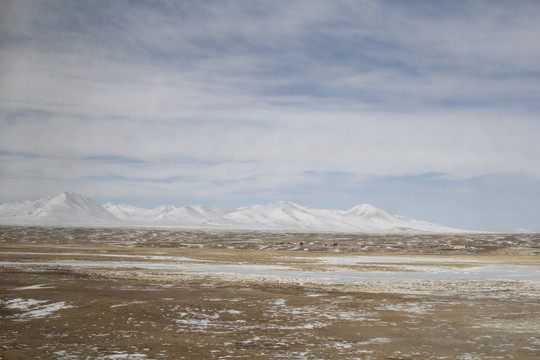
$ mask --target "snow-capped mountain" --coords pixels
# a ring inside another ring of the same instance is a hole
[[[66,192],[54,198],[38,200],[34,202],[28,201],[13,204],[5,203],[0,205],[0,224],[98,224],[110,224],[116,226],[156,226],[179,227],[204,229],[285,230],[350,232],[387,233],[425,232],[430,233],[453,233],[465,231],[391,214],[385,211],[366,204],[353,207],[349,210],[334,210],[314,209],[284,201],[235,209],[227,209],[216,206],[200,205],[177,207],[170,205],[149,209],[128,205],[120,205],[109,203],[102,206],[83,196],[70,192]]]
[[[240,208],[222,217],[225,222],[230,225],[244,226],[250,228],[289,228],[294,225],[295,228],[304,228],[316,225],[316,217],[306,208],[292,203],[282,202],[273,203],[266,205],[257,205],[249,207]]]
[[[0,218],[6,219],[7,218],[16,219],[24,223],[49,223],[53,224],[58,223],[107,223],[120,221],[113,214],[91,200],[81,195],[71,192],[65,192],[53,198],[40,199],[34,202],[28,201],[12,204],[4,204],[0,205]]]
[[[146,209],[130,205],[120,204],[113,204],[109,202],[102,206],[119,219],[124,220],[129,220],[135,222],[147,222],[148,220],[158,216],[162,210],[160,208],[167,208],[164,206],[154,209]]]
[[[371,219],[375,221],[386,221],[393,220],[393,216],[384,210],[376,208],[370,205],[365,204],[356,206],[349,210],[344,212],[343,215],[348,218],[362,218]]]
[[[187,225],[206,224],[228,213],[232,210],[216,206],[200,205],[194,205],[183,207],[177,207],[170,205],[160,206],[154,209],[146,209],[129,205],[117,205],[110,203],[106,203],[103,207],[118,218],[134,224],[176,225]]]
[[[152,219],[152,222],[157,224],[186,225],[194,225],[199,224],[204,225],[217,219],[231,211],[217,206],[199,205],[193,205],[179,208],[173,206],[169,206],[162,210],[159,215]]]
[[[226,220],[221,224],[233,227],[251,229],[284,229],[326,231],[363,232],[376,233],[403,232],[429,232],[452,233],[464,231],[396,215],[392,215],[385,211],[366,204],[357,206],[347,211],[337,210],[312,209],[289,202],[279,202],[266,205],[258,205],[238,209],[224,216],[219,220]]]

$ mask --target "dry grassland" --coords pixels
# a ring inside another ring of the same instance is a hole
[[[475,234],[471,235],[377,235],[243,232],[210,232],[162,229],[101,229],[0,227],[0,359],[536,359],[540,357],[540,237],[536,235]],[[515,277],[499,277],[497,271],[517,271]]]

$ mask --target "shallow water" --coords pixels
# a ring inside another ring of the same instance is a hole
[[[349,270],[327,271],[310,271],[294,270],[286,266],[268,265],[233,264],[193,263],[151,262],[127,261],[95,261],[77,260],[42,262],[0,262],[0,265],[15,266],[57,266],[85,268],[113,268],[167,270],[176,270],[209,273],[218,273],[236,275],[243,275],[249,277],[275,277],[288,280],[307,280],[328,283],[348,283],[360,281],[424,280],[504,280],[540,282],[540,273],[537,266],[500,264],[488,263],[473,267],[463,268],[448,266],[416,265],[391,265],[393,270],[389,271],[382,262],[382,257],[375,257],[371,262],[369,257],[361,256],[359,261],[353,262],[351,257],[346,263],[376,262],[383,265],[380,271],[361,271]],[[391,263],[399,257],[390,257]],[[191,260],[186,257],[178,260]]]

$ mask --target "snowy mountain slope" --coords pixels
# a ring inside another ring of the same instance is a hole
[[[221,220],[226,220],[220,224],[236,228],[278,230],[282,229],[330,231],[371,232],[375,233],[404,232],[441,232],[445,233],[462,232],[460,230],[396,215],[392,215],[384,210],[368,205],[360,205],[346,211],[340,210],[330,210],[312,209],[288,202],[279,202],[266,205],[257,205],[236,210],[222,217]]]
[[[349,231],[374,232],[384,230],[378,227],[374,227],[367,223],[344,217],[341,211],[337,211],[312,209],[288,202],[279,202],[266,205],[258,205],[246,208],[240,209],[225,216],[222,218],[239,227],[267,229],[286,229],[332,231]]]
[[[120,204],[113,204],[109,202],[102,206],[119,219],[123,220],[127,220],[135,222],[147,222],[159,215],[163,206],[159,208],[153,209],[146,209],[130,205]]]
[[[117,205],[110,203],[106,203],[103,207],[120,219],[130,223],[139,224],[151,224],[176,225],[203,224],[226,214],[233,210],[222,208],[217,206],[199,205],[193,205],[179,208],[171,205],[160,206],[154,209],[146,209],[129,205]]]
[[[153,223],[160,224],[172,224],[185,225],[206,224],[229,213],[231,211],[217,206],[199,205],[194,205],[190,206],[182,207],[179,208],[171,206],[164,210],[152,220]]]
[[[359,218],[370,219],[374,221],[384,222],[389,221],[395,220],[393,216],[384,210],[376,208],[370,205],[366,204],[361,204],[363,205],[358,205],[349,210],[341,213],[347,218]]]
[[[0,218],[8,218],[20,220],[23,222],[50,223],[54,224],[59,223],[69,223],[73,222],[90,223],[117,222],[119,219],[101,206],[89,199],[73,192],[66,192],[53,198],[42,199],[34,202],[27,201],[14,204],[3,204],[0,208]]]
[[[10,203],[2,203],[0,206],[0,217],[16,217],[23,216],[33,210],[36,202],[30,201],[22,201],[24,202]]]
[[[401,229],[405,230],[408,229],[420,229],[425,232],[439,232],[444,233],[465,232],[470,232],[472,231],[458,230],[453,228],[440,225],[424,221],[414,219],[399,215],[393,215],[396,220],[395,228],[398,232]]]
[[[265,205],[257,205],[238,209],[226,215],[222,218],[227,224],[232,225],[260,228],[287,228],[293,226],[296,228],[305,228],[315,224],[317,220],[315,216],[306,208],[289,202],[278,202]]]
[[[444,226],[414,219],[399,215],[393,215],[384,210],[376,208],[370,205],[364,204],[352,208],[352,209],[342,214],[348,219],[353,220],[356,224],[360,223],[369,224],[372,226],[379,228],[383,228],[390,232],[459,232],[459,230]]]
[[[263,205],[257,205],[235,209],[227,209],[216,206],[200,205],[177,207],[170,205],[149,209],[128,205],[119,205],[107,203],[103,207],[80,195],[68,192],[51,199],[0,205],[0,222],[13,224],[18,223],[50,223],[61,224],[65,223],[108,224],[119,226],[158,226],[200,228],[250,230],[282,230],[393,233],[455,233],[464,231],[388,213],[384,210],[366,204],[357,206],[349,210],[335,210],[313,209],[289,202],[282,201]]]

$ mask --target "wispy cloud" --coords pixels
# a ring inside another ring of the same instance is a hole
[[[534,190],[540,175],[540,147],[536,138],[540,130],[540,48],[534,45],[540,35],[540,5],[533,1],[507,2],[475,2],[307,1],[277,2],[262,1],[178,2],[103,1],[84,2],[52,1],[4,1],[0,7],[0,197],[15,198],[49,195],[70,188],[101,199],[110,196],[127,201],[169,200],[176,203],[217,199],[226,204],[286,198],[329,207],[367,201],[392,207],[383,190],[412,204],[406,192],[413,191],[413,183],[431,191],[418,197],[419,204],[427,204],[435,197],[458,215],[460,208],[451,204],[450,198],[433,195],[449,188],[429,181],[422,174],[442,174],[451,183],[489,197],[487,188],[472,185],[469,179],[511,177],[513,181],[496,181],[502,194],[519,198],[522,181],[513,177],[516,173],[531,180],[526,187]],[[459,198],[470,198],[470,193],[453,191]]]

